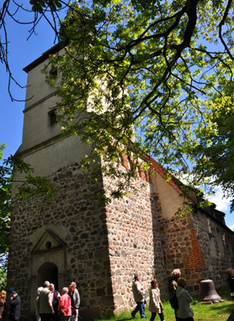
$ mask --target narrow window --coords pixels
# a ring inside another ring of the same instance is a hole
[[[57,68],[53,68],[49,71],[51,72],[49,73],[51,78],[57,78],[58,73]]]
[[[51,126],[55,124],[56,124],[56,115],[55,110],[53,110],[48,113],[49,117],[49,121]]]

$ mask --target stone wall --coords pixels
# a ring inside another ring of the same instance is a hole
[[[167,283],[165,283],[165,268],[162,253],[162,244],[158,232],[157,218],[160,207],[155,207],[156,194],[151,193],[150,184],[144,181],[145,185],[137,192],[130,191],[129,194],[120,199],[115,199],[108,205],[106,213],[107,217],[108,238],[111,273],[111,278],[115,308],[114,312],[117,314],[125,310],[129,310],[135,304],[132,293],[132,287],[133,277],[135,273],[139,274],[142,283],[147,292],[150,286],[150,282],[156,275],[164,298],[167,291]],[[114,187],[116,181],[104,178],[104,188],[110,190]],[[140,179],[134,183],[140,186],[143,181]]]
[[[58,191],[54,200],[48,200],[44,197],[37,197],[26,200],[14,200],[12,207],[12,219],[11,223],[8,286],[17,290],[22,300],[22,315],[31,315],[29,319],[33,320],[34,305],[37,287],[41,285],[43,278],[41,272],[46,264],[52,264],[58,268],[58,287],[59,291],[73,281],[77,282],[81,297],[81,315],[89,318],[120,313],[125,310],[130,310],[135,304],[131,290],[134,273],[138,273],[145,289],[149,289],[151,280],[156,276],[163,298],[167,298],[168,279],[172,270],[180,267],[183,277],[187,278],[189,290],[193,293],[198,293],[200,280],[209,278],[213,279],[217,287],[225,284],[225,268],[234,265],[233,257],[234,239],[233,232],[204,213],[200,211],[181,217],[175,216],[177,205],[173,210],[173,195],[170,190],[175,188],[168,184],[161,188],[166,197],[167,187],[170,206],[165,217],[161,204],[161,195],[154,180],[150,184],[147,175],[134,182],[140,187],[137,192],[131,191],[121,199],[114,199],[104,207],[100,205],[100,201],[89,197],[104,189],[106,193],[116,184],[115,180],[105,177],[101,174],[98,182],[94,182],[89,178],[92,173],[91,167],[87,173],[82,172],[80,165],[76,163],[69,166],[65,166],[49,177],[53,186]],[[166,199],[163,199],[165,209],[167,204]]]
[[[205,258],[207,269],[204,278],[213,280],[215,285],[217,288],[222,287],[227,285],[226,280],[227,276],[225,272],[227,268],[234,266],[234,233],[228,228],[224,225],[218,222],[210,216],[200,210],[193,215],[193,221],[195,229],[196,238],[201,248],[203,254]]]
[[[200,293],[200,281],[203,279],[212,279],[217,288],[226,286],[226,268],[234,266],[234,257],[233,253],[234,245],[234,233],[225,226],[220,224],[210,217],[200,211],[188,214],[183,217],[177,217],[175,216],[170,219],[166,219],[160,215],[158,223],[160,226],[159,232],[160,232],[163,244],[163,251],[166,264],[167,276],[175,268],[180,268],[183,276],[187,281],[188,288],[191,293],[196,294]]]
[[[100,191],[102,184],[101,175],[99,182],[93,183],[90,178],[90,172],[84,174],[80,169],[79,163],[59,169],[51,178],[54,187],[57,191],[56,198],[48,201],[45,197],[38,197],[25,200],[13,200],[10,240],[8,287],[14,287],[18,292],[22,301],[22,315],[33,313],[37,287],[43,285],[38,283],[41,278],[37,275],[41,265],[47,262],[54,263],[59,266],[60,262],[55,262],[57,256],[53,252],[57,248],[46,249],[46,243],[44,249],[36,246],[42,236],[49,227],[56,239],[61,239],[60,243],[64,245],[64,256],[59,254],[64,266],[60,280],[64,280],[62,284],[58,284],[59,291],[73,281],[77,282],[82,300],[83,313],[92,316],[107,315],[113,312],[112,288],[110,280],[110,263],[108,253],[108,244],[105,208],[99,206],[99,201],[89,199],[90,194]],[[37,283],[32,287],[34,277]],[[52,244],[56,242],[50,235]],[[59,267],[58,272],[59,277],[61,272]],[[32,272],[36,265],[36,271]]]
[[[183,276],[187,281],[189,288],[193,293],[198,291],[199,287],[198,285],[203,275],[206,270],[206,265],[205,258],[203,254],[195,236],[195,232],[191,213],[183,217],[174,217],[170,219],[164,219],[162,215],[159,219],[160,230],[160,234],[163,240],[163,251],[165,262],[166,262],[167,276],[170,276],[171,271],[176,268],[180,268]]]

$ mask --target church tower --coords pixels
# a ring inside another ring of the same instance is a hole
[[[99,182],[93,182],[90,178],[92,167],[85,173],[81,167],[81,160],[89,151],[90,147],[82,143],[78,136],[62,137],[60,125],[56,121],[55,109],[57,98],[53,91],[45,81],[45,75],[41,72],[48,60],[49,55],[55,53],[60,50],[59,46],[55,46],[24,69],[28,75],[26,102],[24,113],[24,123],[22,144],[16,154],[33,167],[35,175],[48,178],[56,192],[55,198],[49,200],[43,195],[26,199],[17,199],[16,193],[19,182],[24,180],[23,174],[15,173],[12,194],[13,198],[11,223],[8,285],[19,293],[22,303],[22,314],[33,319],[37,289],[46,280],[52,282],[59,291],[73,280],[77,283],[81,298],[81,316],[89,318],[107,315],[120,312],[134,304],[131,289],[131,285],[134,273],[141,271],[143,277],[143,281],[148,283],[155,273],[155,247],[160,240],[154,241],[152,230],[152,196],[150,192],[150,186],[148,182],[145,190],[141,192],[141,198],[131,195],[117,202],[113,202],[107,206],[101,206],[98,199],[91,199],[90,196],[108,188],[113,182],[104,177],[100,170]],[[163,270],[163,261],[161,261],[159,270]]]

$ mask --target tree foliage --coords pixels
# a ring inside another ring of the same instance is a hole
[[[225,193],[233,195],[234,168],[233,163],[233,124],[232,119],[234,111],[232,94],[233,60],[233,0],[175,0],[171,1],[131,0],[127,1],[115,0],[87,1],[76,3],[69,9],[60,29],[60,40],[65,44],[65,54],[51,57],[50,67],[58,69],[60,82],[48,77],[50,84],[55,87],[61,100],[57,107],[58,120],[64,125],[64,132],[82,135],[84,141],[94,145],[94,149],[106,162],[111,175],[120,173],[116,162],[126,154],[133,163],[134,171],[141,166],[133,158],[134,153],[139,157],[141,149],[146,153],[155,157],[168,171],[175,173],[192,174],[196,184],[206,178],[211,185],[221,184]],[[88,163],[93,158],[87,158]],[[133,139],[136,133],[137,139]]]
[[[0,30],[2,34],[0,46],[0,61],[5,64],[10,76],[10,80],[14,79],[8,63],[8,44],[6,18],[12,19],[17,23],[28,23],[31,27],[29,37],[35,32],[35,28],[43,17],[47,20],[66,49],[66,55],[53,57],[51,64],[59,70],[60,83],[50,77],[50,82],[56,89],[61,99],[58,109],[58,118],[63,125],[67,134],[80,134],[85,142],[93,145],[94,151],[106,161],[107,166],[106,170],[110,175],[124,177],[118,167],[118,160],[127,155],[133,170],[127,174],[130,181],[136,171],[142,170],[142,166],[137,160],[141,149],[146,153],[153,156],[170,172],[192,174],[193,183],[201,183],[202,179],[207,179],[210,185],[221,184],[226,195],[233,196],[233,126],[231,121],[233,114],[232,89],[233,65],[233,0],[152,0],[111,0],[91,0],[69,3],[59,0],[31,0],[26,6],[14,0],[4,0],[0,12]],[[27,21],[19,21],[17,13],[22,10],[33,17]],[[66,18],[61,22],[59,14],[65,6],[70,6]],[[88,163],[96,159],[88,157],[83,162]]]

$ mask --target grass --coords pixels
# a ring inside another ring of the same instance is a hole
[[[229,289],[218,290],[218,294],[226,301],[212,304],[203,304],[198,301],[198,298],[195,298],[193,304],[192,302],[192,306],[194,313],[194,321],[226,321],[231,313],[233,312],[234,308],[234,301],[231,300],[230,293]],[[98,321],[105,321],[116,320],[120,321],[137,320],[141,318],[138,312],[134,320],[129,312],[124,313],[115,317],[107,319],[95,320]],[[163,304],[165,321],[175,321],[174,311],[171,307],[168,301],[164,301]],[[147,318],[150,319],[151,314],[148,310],[148,307],[145,308]],[[160,320],[159,316],[156,316],[155,321],[159,321]]]

